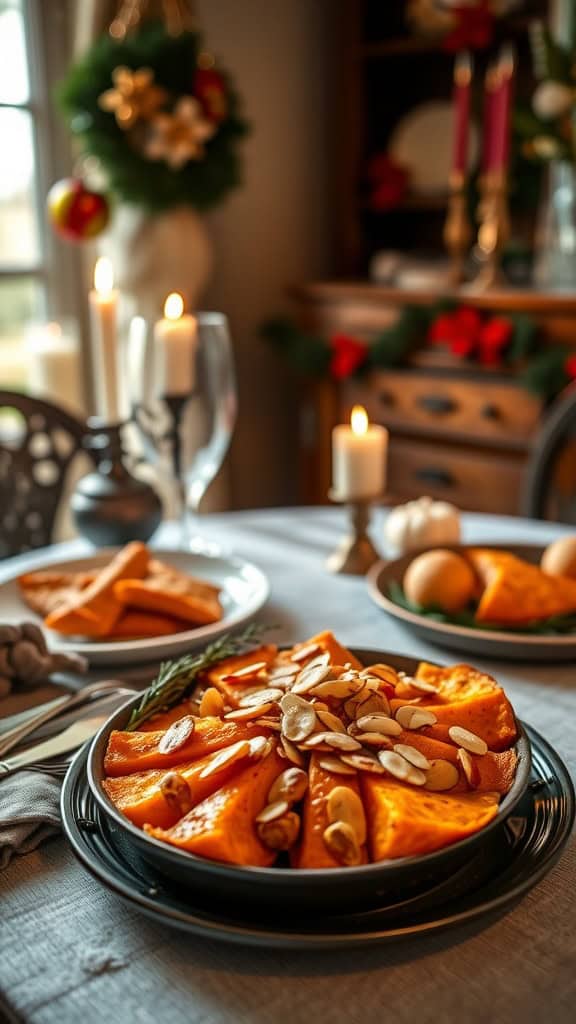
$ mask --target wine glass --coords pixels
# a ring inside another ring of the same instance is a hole
[[[172,373],[168,382],[162,370],[161,344],[155,332],[151,334],[142,318],[135,318],[131,326],[128,349],[129,376],[132,380],[132,397],[136,421],[140,429],[146,456],[171,484],[175,512],[181,523],[181,545],[186,548],[192,544],[191,514],[196,515],[205,492],[218,473],[229,447],[237,415],[237,394],[231,344],[226,315],[216,312],[202,312],[195,315],[195,343],[186,356],[193,363],[181,365],[182,375]],[[181,381],[190,382],[181,387]]]

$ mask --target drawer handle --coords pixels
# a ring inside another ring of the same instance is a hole
[[[456,483],[455,479],[449,471],[443,469],[432,467],[424,467],[415,471],[415,475],[418,480],[432,485],[436,485],[442,487],[451,487]]]
[[[456,404],[452,399],[445,396],[435,395],[424,395],[419,397],[418,404],[428,412],[438,415],[445,415],[451,412],[456,408]]]

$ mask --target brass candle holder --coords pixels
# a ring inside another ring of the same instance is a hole
[[[479,207],[480,225],[478,233],[478,249],[482,263],[481,268],[470,289],[477,292],[484,292],[503,285],[505,281],[501,268],[501,255],[504,247],[510,236],[510,227],[507,179],[504,173],[485,175],[481,183],[482,198]]]
[[[457,288],[465,279],[465,261],[472,239],[472,230],[468,214],[464,174],[453,174],[450,181],[450,196],[447,215],[444,228],[444,242],[451,258],[451,268],[449,274],[449,283]]]
[[[326,562],[327,569],[335,574],[364,575],[381,556],[376,549],[368,533],[368,528],[370,520],[370,506],[377,497],[350,499],[344,502],[335,492],[330,491],[328,495],[331,501],[347,505],[350,518],[350,530],[341,540]]]

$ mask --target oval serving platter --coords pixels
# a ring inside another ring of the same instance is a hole
[[[563,763],[550,745],[530,727],[526,727],[533,755],[531,783],[512,814],[493,835],[493,846],[468,861],[458,874],[413,899],[402,897],[388,903],[375,891],[368,909],[307,915],[303,907],[292,922],[274,912],[260,916],[251,910],[234,912],[229,905],[213,901],[207,906],[200,905],[192,892],[166,880],[135,851],[96,802],[86,780],[87,747],[78,753],[63,784],[61,810],[64,832],[76,857],[98,882],[132,908],[164,926],[178,928],[187,934],[247,946],[294,949],[341,949],[401,941],[456,927],[490,914],[501,913],[543,878],[559,857],[572,831],[575,809],[573,784]]]
[[[412,633],[432,644],[484,657],[522,661],[566,661],[576,659],[576,633],[561,635],[532,634],[495,629],[477,628],[438,621],[429,616],[409,610],[396,603],[389,594],[391,584],[401,585],[407,567],[418,552],[412,552],[392,561],[379,561],[372,567],[367,575],[368,592],[373,601],[386,612],[408,628]],[[545,548],[540,545],[519,545],[490,542],[484,545],[480,544],[470,545],[505,551],[534,564],[538,564]],[[458,552],[468,545],[442,545],[447,549]]]
[[[124,837],[139,855],[161,873],[195,890],[199,898],[228,899],[233,903],[264,907],[274,905],[289,909],[298,906],[324,908],[333,906],[335,898],[341,904],[360,906],[373,900],[375,893],[384,898],[401,890],[406,893],[435,884],[448,877],[467,861],[512,812],[528,786],[531,762],[530,744],[521,727],[516,746],[518,762],[514,783],[500,803],[497,815],[484,829],[448,847],[426,855],[370,864],[352,868],[308,869],[241,867],[198,857],[147,835],[120,813],[102,788],[104,756],[110,731],[124,727],[129,717],[132,706],[142,698],[138,694],[112,715],[93,740],[88,754],[87,769],[89,785],[103,815]],[[351,648],[363,664],[384,662],[411,675],[416,671],[419,660],[383,651]]]
[[[196,627],[167,636],[133,640],[99,641],[63,638],[49,631],[50,647],[55,650],[74,651],[85,656],[92,665],[118,665],[171,659],[248,622],[264,606],[269,594],[269,581],[257,566],[240,558],[219,552],[216,548],[203,545],[196,550],[182,551],[151,548],[152,555],[158,556],[166,563],[189,575],[203,579],[221,588],[221,598],[224,614],[220,621],[209,625]],[[42,625],[42,619],[28,608],[22,599],[16,576],[3,577],[0,573],[0,621],[20,623],[24,618]],[[84,558],[56,561],[39,556],[37,561],[30,560],[25,571],[30,572],[45,568],[55,571],[70,572],[83,571],[104,566],[119,549],[104,549]]]

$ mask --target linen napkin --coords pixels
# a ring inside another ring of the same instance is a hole
[[[25,854],[33,850],[46,839],[59,831],[61,826],[59,808],[61,781],[46,774],[23,770],[0,780],[0,870],[5,868],[15,854]]]

